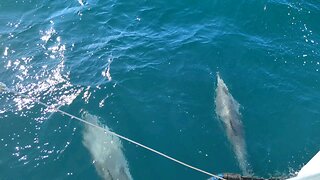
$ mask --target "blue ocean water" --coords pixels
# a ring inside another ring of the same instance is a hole
[[[118,133],[124,135],[188,163],[214,173],[229,172],[241,173],[230,144],[215,112],[216,73],[219,72],[234,98],[240,103],[249,163],[255,176],[287,176],[297,171],[319,150],[320,134],[320,49],[320,4],[316,1],[286,1],[282,0],[256,1],[218,1],[214,0],[194,1],[170,1],[78,0],[59,1],[37,0],[0,0],[0,80],[10,88],[33,97],[77,116],[84,110],[100,118],[101,123]],[[83,124],[26,99],[7,93],[0,93],[0,179],[100,179],[89,151],[83,144]],[[176,164],[130,143],[122,141],[124,153],[133,179],[205,179],[209,177]]]

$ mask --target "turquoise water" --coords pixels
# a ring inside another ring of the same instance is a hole
[[[207,1],[154,1],[92,0],[82,1],[0,0],[0,80],[10,88],[29,95],[77,116],[83,110],[100,117],[100,121],[114,131],[196,166],[213,173],[228,172],[241,173],[231,146],[215,112],[216,73],[219,72],[234,98],[240,103],[249,163],[256,176],[287,176],[299,170],[320,148],[320,71],[320,23],[320,4],[316,1]],[[6,93],[0,93],[0,179],[100,179],[89,152],[82,143],[84,128],[82,124],[31,101]],[[124,153],[133,179],[206,179],[208,176],[183,167],[127,142],[122,141]]]

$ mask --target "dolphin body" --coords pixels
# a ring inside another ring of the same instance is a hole
[[[128,164],[122,150],[122,144],[119,138],[112,135],[106,133],[102,130],[96,128],[89,125],[85,124],[83,135],[83,140],[82,142],[88,150],[92,156],[93,162],[98,173],[104,180],[131,180],[133,179],[129,171]],[[82,112],[82,118],[87,121],[93,124],[103,127],[99,121],[98,117],[90,114],[87,112]],[[104,129],[109,130],[108,126],[104,126]]]
[[[215,103],[216,109],[215,108],[216,113],[223,124],[225,128],[227,137],[230,143],[232,144],[233,150],[236,156],[239,166],[241,170],[244,175],[250,175],[249,165],[247,161],[247,157],[246,144],[244,138],[244,133],[243,126],[241,120],[241,115],[239,111],[240,104],[235,100],[229,91],[228,88],[222,79],[221,79],[219,74],[217,72],[217,83]]]

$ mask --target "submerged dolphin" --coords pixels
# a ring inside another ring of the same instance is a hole
[[[227,137],[231,144],[232,144],[235,155],[243,174],[246,175],[250,174],[249,165],[247,161],[246,142],[245,144],[243,126],[241,120],[241,115],[239,111],[240,104],[236,101],[230,93],[225,83],[220,77],[217,72],[217,83],[215,103],[216,108],[215,110],[217,115],[224,125],[226,131]]]
[[[122,150],[122,144],[119,138],[104,132],[104,131],[95,127],[86,124],[83,133],[83,141],[84,146],[88,149],[91,155],[96,169],[99,175],[105,180],[132,180],[132,177],[129,171],[128,164]],[[102,126],[98,119],[98,117],[90,114],[87,112],[82,112],[82,118],[87,121],[95,125]],[[103,129],[110,130],[106,125]]]

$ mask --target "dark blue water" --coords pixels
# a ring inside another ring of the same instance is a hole
[[[320,4],[316,1],[194,1],[190,0],[182,1],[130,1],[116,0],[110,1],[90,0],[84,1],[0,0],[0,80],[10,88],[33,97],[77,116],[83,110],[100,117],[100,122],[115,131],[186,162],[214,173],[227,172],[241,173],[231,146],[215,112],[216,73],[219,72],[234,98],[240,103],[248,154],[248,160],[254,174],[258,176],[287,176],[298,170],[319,150],[320,134],[320,44]],[[26,99],[6,93],[0,93],[0,179],[99,179],[92,157],[83,144],[83,124]],[[205,179],[209,177],[183,167],[122,140],[124,154],[128,162],[131,175],[135,179]]]

